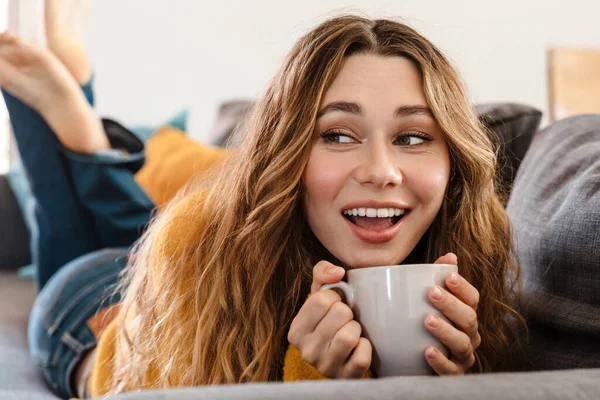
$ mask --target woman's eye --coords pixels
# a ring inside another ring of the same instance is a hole
[[[395,139],[394,143],[398,145],[405,146],[413,146],[421,144],[429,141],[432,139],[419,135],[410,134],[406,135],[399,136]]]
[[[335,132],[326,132],[322,134],[321,133],[322,138],[327,142],[331,143],[342,144],[354,143],[355,141],[352,137],[347,134]]]

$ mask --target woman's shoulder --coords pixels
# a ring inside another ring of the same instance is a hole
[[[155,222],[157,226],[151,227],[152,232],[143,246],[149,246],[141,252],[146,254],[146,260],[150,275],[150,280],[155,292],[159,293],[164,290],[173,291],[173,272],[185,270],[190,271],[195,268],[196,253],[203,238],[209,217],[205,211],[204,205],[206,198],[205,192],[195,192],[176,199],[162,211]]]
[[[164,215],[159,216],[161,227],[155,232],[156,236],[153,245],[153,253],[159,252],[159,254],[154,254],[162,259],[176,257],[192,247],[195,247],[201,239],[204,229],[208,222],[209,218],[204,207],[206,196],[205,191],[197,191],[186,195],[179,199],[174,200],[174,203],[168,207],[163,211]]]

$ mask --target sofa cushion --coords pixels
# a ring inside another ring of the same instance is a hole
[[[524,312],[529,321],[530,339],[526,347],[529,354],[523,369],[546,369],[588,367],[600,367],[600,127],[600,115],[581,115],[558,121],[539,133],[534,143],[521,164],[507,208],[513,227],[516,252],[522,267],[524,283]]]
[[[218,109],[217,114],[209,133],[210,143],[213,145],[223,147],[238,147],[242,138],[233,134],[245,119],[255,102],[248,100],[231,100],[221,103]]]
[[[164,122],[158,124],[152,125],[135,125],[131,127],[131,131],[135,133],[139,138],[145,142],[151,138],[154,133],[158,131],[161,127],[168,126],[175,128],[182,132],[187,132],[188,118],[189,111],[186,109],[182,109],[168,119]]]
[[[348,399],[383,400],[409,399],[414,400],[456,400],[475,399],[498,400],[597,400],[600,377],[600,370],[573,370],[556,372],[483,374],[447,377],[402,377],[371,380],[343,380],[313,381],[294,383],[247,384],[243,385],[214,386],[128,393],[118,396],[119,400],[143,400],[147,399],[176,400],[281,400],[344,400]]]
[[[0,270],[15,270],[20,267],[30,263],[30,257],[29,246],[30,244],[29,233],[24,220],[22,212],[5,175],[0,175]]]
[[[27,326],[28,318],[35,296],[35,289],[32,281],[20,279],[14,272],[0,271],[0,399],[18,400],[19,399],[44,400],[57,399],[49,391],[37,371],[27,348]]]
[[[156,206],[160,209],[174,197],[176,193],[190,181],[190,177],[196,177],[211,170],[218,165],[231,153],[226,149],[204,145],[190,138],[183,132],[169,126],[165,126],[158,130],[146,145],[146,163],[134,177],[138,184],[152,200]]]
[[[493,140],[498,146],[498,162],[497,173],[505,192],[509,194],[516,174],[523,159],[540,125],[542,117],[542,112],[530,106],[516,103],[483,103],[475,105],[475,110],[480,120],[490,131]]]

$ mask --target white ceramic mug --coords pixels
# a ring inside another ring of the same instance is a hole
[[[372,371],[377,377],[412,375],[428,375],[434,373],[425,358],[424,352],[430,345],[435,347],[448,356],[448,351],[424,326],[426,314],[433,313],[447,320],[429,301],[428,292],[435,285],[443,286],[447,274],[458,270],[456,265],[444,264],[414,264],[409,265],[383,266],[347,270],[347,283],[343,281],[322,286],[321,290],[338,289],[343,292],[346,302],[354,313],[355,318],[362,326],[363,334],[371,343],[373,347]]]

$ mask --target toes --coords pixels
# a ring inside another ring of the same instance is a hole
[[[43,57],[39,57],[44,54],[37,45],[33,45],[13,32],[6,31],[0,34],[0,57],[8,61],[16,67],[27,65],[38,62]]]
[[[15,80],[15,76],[16,72],[14,66],[1,57],[0,58],[0,87],[8,91],[12,91],[17,83]]]
[[[5,31],[1,33],[0,34],[0,44],[13,44],[17,42],[18,38],[16,34],[10,31]]]

